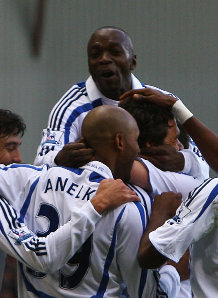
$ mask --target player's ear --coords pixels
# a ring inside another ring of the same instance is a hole
[[[132,55],[131,59],[130,68],[131,71],[135,69],[136,65],[136,55]]]
[[[124,149],[124,144],[125,144],[124,140],[124,136],[120,133],[116,133],[115,138],[115,146],[118,151],[123,151]]]

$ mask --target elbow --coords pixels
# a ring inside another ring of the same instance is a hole
[[[151,269],[156,268],[154,262],[153,264],[154,260],[153,257],[150,253],[150,249],[147,247],[142,247],[144,248],[140,248],[138,252],[138,260],[139,266],[143,269]]]
[[[148,256],[145,254],[139,254],[138,256],[138,260],[139,266],[143,269],[154,269],[158,267],[159,267],[154,261],[152,257],[152,259]]]
[[[139,266],[143,269],[153,269],[158,268],[166,262],[166,257],[165,257],[162,255],[151,245],[152,246],[145,248],[147,249],[139,249],[138,256],[138,260]]]

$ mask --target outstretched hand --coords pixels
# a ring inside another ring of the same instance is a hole
[[[181,153],[172,146],[168,144],[163,145],[148,147],[141,149],[140,156],[143,158],[148,160],[153,164],[160,169],[164,171],[171,171],[178,172],[183,170],[185,161],[184,158],[183,154]]]
[[[115,208],[125,203],[133,201],[140,201],[139,197],[136,194],[133,190],[132,190],[126,185],[124,183],[121,179],[105,179],[101,181],[98,189],[95,196],[91,201],[91,202],[95,208],[100,214],[104,212],[106,210]]]
[[[77,168],[82,166],[89,162],[93,159],[94,155],[94,151],[92,148],[88,148],[83,139],[80,139],[79,141],[66,144],[61,151],[59,151],[55,159],[55,163],[60,166],[71,167]]]
[[[148,101],[149,102],[162,106],[165,106],[172,107],[173,105],[177,100],[178,99],[171,94],[166,94],[155,89],[145,87],[147,88],[137,89],[133,89],[129,91],[126,92],[120,96],[120,101],[122,101],[126,99],[131,97],[134,99],[140,99],[142,98]]]

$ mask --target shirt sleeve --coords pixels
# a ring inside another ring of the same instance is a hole
[[[183,172],[192,176],[199,179],[202,182],[209,177],[209,167],[207,163],[203,157],[200,151],[193,141],[191,140],[189,144],[189,148],[179,151],[183,154],[185,162],[183,170]]]
[[[15,209],[10,205],[9,205],[5,199],[0,199],[0,248],[21,262],[35,270],[47,273],[48,272],[53,272],[59,270],[72,257],[94,230],[96,224],[102,216],[96,212],[93,206],[89,201],[80,209],[75,208],[72,214],[71,220],[54,232],[45,237],[37,237],[33,232],[29,230],[27,226],[19,221]]]
[[[51,111],[49,116],[47,128],[43,129],[41,141],[38,147],[36,156],[34,162],[35,165],[49,164],[47,165],[51,166],[55,165],[54,161],[57,154],[64,146],[66,144],[70,142],[74,142],[80,138],[81,134],[81,129],[82,121],[86,113],[81,113],[77,108],[83,104],[83,98],[82,94],[79,90],[77,85],[75,85],[70,88],[56,104]],[[78,102],[77,97],[82,97],[78,104],[76,103]]]
[[[32,183],[36,185],[40,174],[48,169],[47,165],[39,167],[34,166],[26,164],[12,164],[7,166],[3,165],[0,165],[0,195],[7,199],[13,206],[16,210],[20,210],[21,207],[25,199],[28,195],[27,191],[31,191],[30,188]]]
[[[159,281],[160,289],[166,293],[170,293],[168,295],[168,297],[177,297],[181,288],[180,277],[175,267],[174,267],[170,265],[163,265],[159,270],[160,277]]]
[[[34,162],[35,165],[41,165],[46,163],[50,166],[55,166],[55,164],[54,160],[57,154],[63,147],[65,143],[64,136],[64,129],[60,130],[52,130],[52,129],[48,127],[48,128],[42,130],[42,138],[39,146],[38,147],[36,156]]]
[[[178,193],[179,191],[182,195],[183,200],[188,196],[189,192],[201,184],[200,180],[188,175],[184,174],[185,173],[180,173],[165,171],[160,170],[147,160],[141,159],[141,160],[146,167],[147,167],[149,175],[149,181],[152,189],[151,194],[153,196],[160,194],[164,192],[172,191]]]
[[[166,291],[168,297],[173,297],[172,293],[179,291],[180,287],[180,280],[177,271],[173,272],[173,270],[166,268],[158,274],[158,279],[155,278],[157,270],[144,270],[139,267],[137,256],[139,245],[143,232],[146,228],[148,217],[147,219],[144,207],[139,203],[130,203],[132,204],[127,204],[120,223],[120,227],[118,229],[117,242],[117,260],[121,273],[122,278],[127,287],[127,290],[130,297],[156,297],[156,294],[161,287],[161,291]],[[161,279],[162,285],[158,284]]]
[[[212,229],[216,223],[216,218],[215,211],[217,214],[218,188],[218,178],[208,179],[198,187],[190,193],[189,197],[183,202],[177,210],[176,214],[173,218],[168,220],[159,228],[149,234],[149,238],[153,246],[162,254],[173,261],[178,262],[190,245],[194,243],[206,235]]]

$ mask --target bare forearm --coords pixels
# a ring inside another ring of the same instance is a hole
[[[174,97],[168,94],[164,94],[156,90],[149,88],[138,89],[129,91],[123,94],[120,99],[123,100],[128,97],[138,98],[142,97],[146,100],[153,103],[157,104],[161,106],[165,106],[171,107],[174,114],[177,119],[183,126],[192,138],[200,150],[203,156],[212,169],[218,172],[218,139],[217,135],[208,128],[200,121],[196,118],[193,115],[185,106],[181,101]]]
[[[163,255],[156,250],[152,244],[149,239],[149,233],[153,231],[165,223],[165,221],[174,215],[176,210],[181,202],[181,194],[176,194],[172,192],[164,193],[160,195],[155,196],[150,219],[145,232],[141,240],[138,253],[138,257],[139,265],[143,268],[156,268],[160,266],[165,263],[166,259]]]
[[[167,220],[166,215],[161,214],[163,215],[161,217],[159,213],[158,213],[156,217],[155,212],[151,214],[151,217],[148,226],[146,227],[146,231],[142,237],[138,253],[138,257],[139,265],[143,268],[157,268],[164,264],[166,260],[166,258],[157,251],[152,244],[149,239],[149,233],[153,231],[160,226]]]
[[[214,133],[195,117],[192,117],[186,121],[183,125],[186,130],[192,138],[198,147],[201,152],[203,156],[210,166],[212,168],[217,172],[218,172],[218,136]]]

